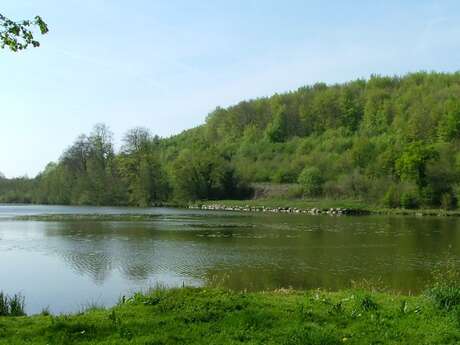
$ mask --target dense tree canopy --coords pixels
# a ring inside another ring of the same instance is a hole
[[[373,203],[394,207],[455,207],[460,193],[460,73],[447,74],[422,72],[399,77],[372,76],[369,80],[358,80],[343,84],[329,85],[320,83],[283,94],[242,102],[226,109],[218,108],[207,117],[205,124],[169,138],[162,139],[152,136],[147,129],[137,128],[127,132],[120,152],[115,153],[110,130],[99,124],[91,134],[79,137],[64,153],[58,162],[51,164],[35,179],[2,180],[0,187],[0,200],[17,200],[21,194],[33,202],[75,204],[124,204],[144,206],[170,200],[240,198],[248,195],[248,184],[256,182],[285,183],[299,183],[300,195],[334,198],[359,198]]]

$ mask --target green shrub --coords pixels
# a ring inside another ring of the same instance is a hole
[[[450,310],[456,306],[460,305],[460,287],[458,286],[441,285],[437,285],[429,290],[429,295],[438,306],[442,309]]]
[[[406,191],[401,194],[400,200],[400,204],[403,208],[408,209],[415,209],[419,207],[420,203],[419,199],[417,194],[411,191]]]
[[[393,185],[388,188],[388,189],[383,198],[382,202],[385,207],[393,208],[397,208],[401,206],[400,202],[401,200],[398,189]]]
[[[360,197],[367,198],[370,187],[369,179],[358,171],[356,170],[350,174],[346,175],[342,175],[339,180],[339,182],[344,193],[346,197],[358,198]]]
[[[275,173],[272,178],[272,181],[276,183],[292,183],[296,181],[296,175],[293,171],[282,169],[281,169],[276,172]]]
[[[360,306],[363,311],[374,311],[378,309],[378,304],[374,301],[370,295],[364,295],[360,300]]]
[[[299,176],[298,181],[302,188],[305,194],[309,196],[318,196],[322,194],[324,181],[322,172],[318,168],[314,167],[305,167]]]
[[[441,196],[441,207],[446,210],[450,210],[455,208],[457,204],[457,201],[455,197],[452,193],[443,193]]]
[[[448,254],[447,259],[437,264],[432,273],[434,282],[433,286],[428,289],[427,294],[435,303],[440,309],[450,310],[460,305],[460,271],[458,270],[456,260]]]

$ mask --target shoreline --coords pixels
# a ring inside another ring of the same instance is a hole
[[[276,199],[250,199],[246,200],[207,200],[192,202],[158,203],[149,207],[124,206],[108,205],[101,206],[89,205],[55,205],[2,203],[0,206],[50,206],[85,207],[112,207],[129,208],[133,210],[149,208],[171,208],[197,210],[239,212],[268,213],[297,214],[336,216],[358,216],[381,215],[391,216],[436,217],[460,217],[460,209],[451,210],[437,209],[403,209],[399,208],[395,209],[374,207],[366,205],[362,202],[358,201],[340,200],[296,200],[284,199],[280,200]],[[20,220],[77,220],[81,218],[89,220],[106,220],[135,221],[148,220],[156,216],[147,214],[134,212],[126,213],[122,212],[118,214],[69,214],[53,213],[38,215],[26,215],[16,216],[11,219]]]
[[[248,212],[261,213],[305,214],[312,215],[345,216],[360,216],[377,215],[400,216],[409,216],[424,217],[428,216],[445,217],[460,217],[460,210],[428,209],[399,209],[380,208],[369,206],[362,207],[347,206],[343,206],[342,202],[338,201],[335,207],[333,201],[326,201],[327,206],[313,206],[309,206],[315,201],[309,201],[305,202],[308,206],[302,207],[302,201],[296,200],[259,200],[256,199],[252,200],[234,200],[212,201],[203,201],[187,205],[189,209],[195,209],[213,211]],[[321,205],[323,201],[319,200],[317,204]]]
[[[347,208],[308,208],[304,209],[295,207],[277,207],[255,206],[231,206],[223,204],[206,204],[202,205],[191,205],[187,208],[192,209],[219,211],[248,212],[280,213],[289,213],[300,214],[319,215],[346,216],[368,215],[372,213],[367,210]]]

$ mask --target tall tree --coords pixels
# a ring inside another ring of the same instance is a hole
[[[118,164],[121,176],[128,188],[129,202],[131,205],[142,206],[149,206],[158,201],[162,201],[167,198],[169,190],[164,170],[160,163],[156,145],[158,139],[150,134],[149,130],[141,127],[137,127],[128,131],[125,135],[123,141],[122,151],[118,158]]]

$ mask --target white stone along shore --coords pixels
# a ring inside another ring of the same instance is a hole
[[[370,213],[369,211],[357,209],[345,208],[308,208],[282,207],[248,206],[250,205],[242,206],[231,206],[219,204],[196,204],[188,206],[191,209],[199,209],[203,210],[224,211],[247,212],[260,212],[283,213],[303,214],[318,215],[330,215],[334,216],[351,215],[365,215]]]

